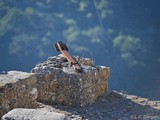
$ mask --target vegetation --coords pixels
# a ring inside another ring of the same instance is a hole
[[[14,0],[1,0],[0,3],[0,57],[1,55],[0,64],[0,71],[16,69],[18,70],[29,71],[36,63],[41,62],[49,56],[52,56],[57,54],[53,47],[53,43],[60,40],[66,42],[69,47],[71,53],[77,55],[89,57],[93,58],[98,65],[105,65],[110,66],[112,71],[111,75],[110,84],[110,89],[123,89],[131,93],[135,93],[152,98],[160,98],[158,91],[160,90],[158,85],[160,76],[160,57],[159,26],[159,18],[160,16],[158,12],[160,3],[158,0],[150,1],[142,0],[140,1],[136,0],[132,1],[122,0],[117,1],[105,0],[40,0],[42,1],[34,0],[20,0],[22,1]],[[152,87],[156,88],[153,91]]]

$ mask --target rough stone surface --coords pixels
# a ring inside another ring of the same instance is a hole
[[[107,93],[108,87],[108,80],[110,73],[109,67],[102,66],[98,67],[93,66],[93,62],[88,58],[74,57],[74,59],[80,63],[83,69],[80,73],[75,72],[71,66],[66,59],[60,56],[49,57],[48,60],[42,63],[37,65],[32,71],[34,73],[29,73],[17,71],[11,71],[7,73],[0,74],[0,118],[4,114],[11,110],[15,108],[35,108],[39,107],[40,103],[51,104],[61,104],[73,106],[85,106],[94,103],[97,99],[99,97]]]
[[[19,107],[30,107],[34,108],[38,106],[37,101],[36,103],[37,95],[37,87],[36,89],[37,78],[36,74],[32,73],[21,72],[15,71],[11,71],[5,74],[0,74],[0,117],[5,113],[14,108]]]
[[[68,117],[64,114],[51,111],[52,112],[43,110],[35,109],[27,109],[17,108],[19,109],[15,109],[9,112],[1,118],[3,119],[1,120],[66,120],[67,118]]]
[[[81,107],[74,107],[58,105],[54,105],[54,108],[59,109],[62,111],[66,111],[72,114],[72,116],[78,115],[79,116],[83,119],[80,120],[160,120],[160,101],[154,101],[148,100],[148,99],[133,95],[129,95],[125,93],[114,91],[113,90],[110,94],[99,98],[95,103],[89,106]]]
[[[81,63],[83,69],[82,73],[76,73],[65,59],[59,56],[60,57],[51,57],[46,61],[36,66],[36,67],[31,71],[35,73],[27,73],[23,72],[11,71],[7,73],[0,74],[0,118],[4,113],[8,113],[2,117],[2,120],[27,120],[29,119],[34,120],[38,119],[55,120],[160,120],[160,101],[153,101],[137,96],[133,95],[129,95],[125,93],[113,91],[107,96],[107,88],[110,69],[104,66],[99,67],[95,67],[92,61],[89,59],[77,57],[73,58]],[[33,109],[26,109],[28,108],[35,108]],[[77,107],[82,106],[84,107]],[[18,108],[20,109],[13,109]],[[12,110],[9,112],[7,111]]]
[[[108,87],[108,79],[110,74],[110,70],[109,68],[104,66],[96,67],[93,66],[93,62],[88,58],[73,57],[80,63],[83,69],[82,72],[78,73],[74,71],[74,70],[66,60],[66,59],[60,56],[53,56],[55,57],[51,57],[46,61],[40,64],[39,64],[31,71],[40,75],[42,77],[37,80],[38,86],[38,96],[37,100],[40,102],[48,104],[57,103],[74,106],[86,106],[86,105],[94,103],[97,99],[98,97],[103,95],[107,93]]]
[[[43,111],[41,115],[40,111],[39,114],[35,114],[35,116],[40,116],[44,117],[44,112],[48,113],[61,113],[61,115],[65,115],[66,116],[66,120],[160,120],[160,101],[154,101],[148,100],[148,99],[133,95],[129,95],[125,93],[114,91],[113,91],[107,95],[99,98],[94,104],[88,106],[82,107],[72,107],[63,105],[55,104],[51,106],[42,104],[38,110]],[[21,118],[23,114],[25,118],[26,116],[29,111],[28,118],[31,114],[32,117],[34,115],[30,113],[30,109],[25,109],[26,113],[21,114],[20,115],[18,111],[16,112],[8,112],[11,113],[15,113],[13,114],[6,114],[5,117],[8,118],[12,118],[16,116]],[[50,120],[47,116],[43,119]],[[52,116],[51,120],[54,120],[55,118],[56,117]],[[33,113],[37,113],[37,109],[35,109]]]

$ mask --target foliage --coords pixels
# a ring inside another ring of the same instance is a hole
[[[137,61],[141,59],[137,58],[138,57],[137,54],[140,54],[139,56],[143,56],[141,55],[145,54],[145,48],[141,43],[141,42],[140,38],[135,37],[130,35],[124,35],[121,33],[113,39],[113,46],[119,49],[122,60],[124,60],[128,62],[129,64],[129,66],[138,65],[136,64],[141,65],[145,64],[141,61]],[[137,52],[138,50],[138,53]]]
[[[55,2],[51,1],[47,1],[39,2],[30,1],[29,5],[27,4],[23,7],[19,6],[15,7],[16,2],[9,1],[8,3],[4,1],[3,9],[0,10],[5,13],[0,22],[1,23],[0,32],[0,36],[7,36],[9,41],[8,41],[10,53],[21,57],[31,55],[35,55],[38,57],[45,57],[45,48],[49,45],[51,40],[55,40],[58,38],[65,39],[70,44],[74,44],[78,41],[84,40],[81,43],[80,41],[78,46],[74,45],[72,47],[75,51],[80,52],[87,50],[88,42],[92,43],[96,43],[101,42],[100,38],[101,34],[101,27],[97,24],[93,24],[87,25],[87,22],[93,21],[92,15],[94,18],[98,17],[97,14],[89,10],[90,8],[99,10],[97,11],[104,15],[100,18],[105,18],[108,16],[105,14],[108,10],[107,1],[103,0],[99,1],[94,0],[90,2],[86,0],[82,0],[79,2],[76,0],[67,1],[63,1],[63,7],[67,6],[75,9],[78,4],[79,8],[72,12],[85,20],[79,20],[76,16],[68,14],[68,9],[70,12],[70,8],[58,11],[58,10],[52,13],[53,8],[57,5],[50,6],[50,4],[59,2],[53,1]],[[84,21],[86,21],[86,25],[83,27]],[[8,36],[10,32],[13,35]],[[22,4],[27,2],[25,0],[22,3]]]
[[[139,81],[144,79],[150,83],[150,80],[153,79],[158,81],[160,69],[160,53],[159,31],[159,19],[160,15],[158,14],[160,2],[156,0],[156,2],[141,0],[143,1],[125,1],[121,0],[117,1],[105,0],[44,0],[40,1],[30,0],[0,0],[0,54],[1,58],[0,67],[0,71],[14,69],[28,71],[38,62],[41,62],[49,56],[57,54],[57,53],[53,48],[53,43],[60,40],[66,42],[72,54],[90,57],[93,57],[97,64],[102,64],[110,66],[112,70],[111,87],[121,88],[125,88],[131,91],[138,91],[138,89],[130,90],[132,89],[125,84],[140,86],[143,82]],[[152,77],[147,73],[153,73]]]

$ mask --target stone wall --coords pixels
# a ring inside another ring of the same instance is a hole
[[[51,104],[55,103],[73,106],[85,106],[94,103],[100,95],[101,96],[107,93],[108,87],[108,80],[110,73],[110,68],[103,66],[98,67],[93,65],[93,63],[90,59],[86,58],[74,57],[74,59],[80,63],[83,69],[82,72],[77,73],[66,60],[62,57],[58,56],[48,58],[48,60],[42,63],[37,65],[32,69],[32,73],[21,72],[15,71],[11,71],[6,74],[0,74],[0,117],[5,113],[14,108],[35,108],[39,107],[39,102],[47,104]]]

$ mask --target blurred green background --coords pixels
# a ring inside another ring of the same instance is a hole
[[[84,57],[89,57],[93,59],[97,65],[105,65],[111,67],[111,77],[109,81],[109,90],[121,90],[133,94],[139,95],[153,99],[160,99],[160,21],[160,1],[158,0],[0,0],[0,71],[19,70],[29,72],[36,64],[44,61],[50,56],[59,55],[52,46],[55,42],[60,40],[67,43],[70,54],[77,55]]]

